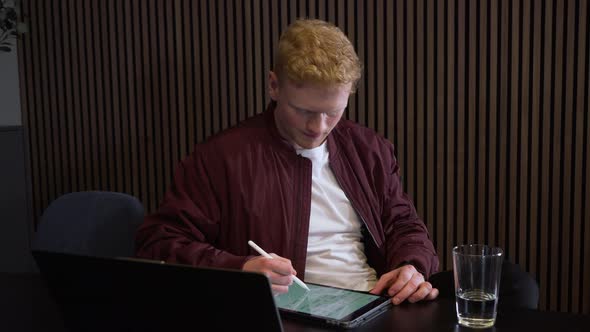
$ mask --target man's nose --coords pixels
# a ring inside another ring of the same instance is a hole
[[[323,133],[326,129],[327,125],[326,122],[326,118],[324,114],[322,113],[318,113],[320,114],[314,114],[307,122],[307,130],[311,133],[315,134],[319,134]]]

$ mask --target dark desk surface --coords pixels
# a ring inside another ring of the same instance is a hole
[[[0,329],[6,331],[65,331],[59,315],[59,311],[38,275],[22,275],[0,274]],[[453,299],[439,299],[435,301],[397,306],[355,331],[478,331],[457,326]],[[499,312],[495,328],[481,331],[575,331],[586,332],[590,331],[590,315],[578,315],[563,313],[526,310],[515,312]],[[302,324],[293,321],[283,320],[284,331],[335,331]]]

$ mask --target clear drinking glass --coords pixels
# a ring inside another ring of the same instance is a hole
[[[492,247],[481,244],[470,244],[457,246],[453,248],[453,263],[457,318],[460,325],[472,328],[485,328],[492,327],[495,323],[497,310],[498,294],[503,257],[503,249],[496,247]]]

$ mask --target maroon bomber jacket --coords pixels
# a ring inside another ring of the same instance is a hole
[[[138,257],[199,266],[240,269],[247,260],[257,254],[246,243],[251,239],[267,251],[290,259],[300,278],[304,279],[311,199],[311,161],[296,154],[295,149],[280,137],[274,122],[273,108],[269,107],[266,111],[212,137],[205,142],[195,146],[194,151],[178,165],[171,185],[157,211],[146,216],[136,235],[136,253]],[[427,278],[438,269],[438,258],[423,221],[419,218],[411,200],[403,193],[399,175],[399,169],[391,143],[370,129],[342,119],[328,137],[329,163],[337,180],[364,224],[363,231],[365,250],[369,265],[376,269],[379,276],[403,264],[410,263]]]

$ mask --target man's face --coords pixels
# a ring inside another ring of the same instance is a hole
[[[296,84],[287,79],[283,80],[280,86],[276,75],[272,71],[269,76],[269,95],[277,104],[275,111],[275,122],[281,135],[296,147],[311,149],[321,145],[341,118],[347,105],[352,85],[351,83],[344,85],[323,86],[314,84]]]

